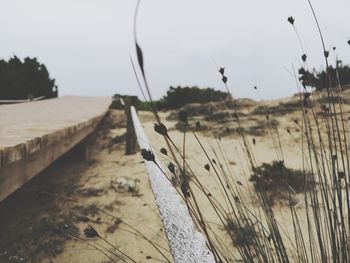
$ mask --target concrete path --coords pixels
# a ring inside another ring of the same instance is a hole
[[[25,103],[9,105],[0,105],[0,201],[4,199],[11,193],[49,165],[67,151],[77,144],[94,130],[107,111],[111,103],[111,98],[105,97],[68,97]]]

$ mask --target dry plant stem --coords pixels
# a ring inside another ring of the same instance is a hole
[[[265,192],[258,192],[261,207],[256,211],[250,211],[241,198],[240,191],[228,166],[226,158],[220,149],[222,158],[226,164],[226,171],[216,151],[213,151],[218,163],[214,165],[207,151],[193,131],[192,132],[212,167],[213,173],[218,182],[228,208],[224,208],[206,189],[192,170],[186,160],[186,150],[185,146],[186,130],[183,135],[183,145],[181,153],[169,136],[164,136],[175,162],[185,180],[187,180],[187,171],[194,179],[193,184],[204,193],[229,236],[234,241],[234,237],[227,227],[228,220],[236,220],[240,229],[246,224],[253,227],[256,221],[259,227],[267,236],[255,238],[256,247],[245,246],[237,248],[244,262],[289,262],[291,256],[302,262],[326,262],[331,259],[335,262],[347,262],[349,248],[347,237],[350,226],[350,219],[345,214],[350,214],[349,195],[349,189],[344,190],[347,200],[344,204],[344,194],[338,182],[338,171],[347,171],[345,182],[349,182],[350,167],[349,160],[347,130],[344,121],[340,87],[337,95],[340,97],[339,106],[335,106],[334,91],[330,88],[332,83],[328,70],[328,61],[323,36],[310,0],[308,0],[319,31],[326,62],[329,84],[327,91],[329,113],[325,113],[319,120],[316,101],[318,95],[313,93],[309,100],[310,106],[307,110],[300,99],[302,111],[302,120],[301,156],[305,175],[309,170],[313,176],[305,181],[304,190],[305,211],[307,222],[307,233],[303,233],[298,213],[294,207],[290,206],[295,244],[290,240],[288,235],[278,223]],[[229,262],[232,256],[223,245],[217,235],[213,233],[209,223],[205,221],[204,217],[194,195],[191,185],[187,187],[192,198],[182,195],[195,222],[207,236],[210,248],[218,261],[222,255],[223,261]],[[241,148],[245,151],[250,167],[250,172],[254,171],[257,163],[250,144],[242,126],[235,103],[226,83],[226,77],[225,86],[230,96],[230,106],[234,113],[231,117],[233,123],[237,122],[239,134],[242,140]],[[268,124],[268,129],[273,142],[277,158],[283,161],[284,158],[280,135],[278,129],[272,126],[270,121],[266,120]],[[136,40],[136,25],[135,28],[135,43],[140,67],[153,112],[159,124],[160,119],[153,103],[144,72],[142,52]],[[292,245],[292,252],[288,253],[281,232],[282,230]],[[300,36],[296,28],[294,26],[302,52],[304,52]],[[177,161],[173,147],[182,159],[182,165]],[[319,182],[319,189],[314,185],[310,185],[311,180]],[[289,186],[288,191],[290,201],[293,190]],[[324,126],[326,131],[326,138],[321,132]],[[340,124],[336,112],[340,112],[341,119]],[[312,114],[305,114],[308,109]],[[337,83],[340,83],[338,75]]]
[[[109,245],[114,249],[134,263],[138,263],[126,254],[120,250],[106,239],[100,236],[97,237],[99,238],[103,241]]]
[[[134,21],[133,26],[134,24],[134,38],[137,56],[138,58],[139,66],[141,70],[143,79],[147,93],[153,113],[155,117],[158,124],[160,124],[161,120],[158,113],[154,103],[152,97],[147,81],[144,69],[143,58],[142,50],[141,49],[138,43],[137,38],[137,16],[141,0],[138,0],[136,8],[135,7]],[[178,167],[181,167],[169,142],[169,140],[167,136],[163,136],[166,142],[167,146],[170,151],[171,155],[172,155],[174,160]],[[142,90],[142,86],[141,86],[139,81],[138,81],[140,89]],[[137,75],[136,72],[135,70],[135,74]]]
[[[182,183],[179,179],[180,185],[183,183],[188,184],[188,190],[192,199],[194,203],[194,208],[191,202],[189,202],[189,199],[186,193],[182,193],[183,198],[193,220],[196,224],[198,228],[198,226],[202,229],[205,234],[206,235],[209,247],[213,253],[214,256],[216,261],[220,261],[220,256],[216,249],[213,245],[210,237],[208,234],[204,219],[201,212],[192,189],[189,184],[189,179],[186,171],[186,167],[189,166],[186,160],[186,150],[185,152],[186,146],[186,130],[187,126],[186,124],[184,128],[183,143],[183,152],[178,151],[183,161],[183,166],[181,170],[182,176]],[[170,137],[168,136],[169,140],[173,145],[175,149],[179,149],[178,148],[174,143]],[[194,175],[193,171],[191,169],[191,173]],[[158,169],[162,170],[160,167]],[[164,171],[162,171],[163,173],[164,175]]]
[[[213,165],[205,149],[194,132],[195,131],[192,131],[196,139],[200,145],[201,145],[202,149],[206,155],[208,160],[211,164],[215,172],[215,167],[213,167]],[[251,213],[251,214],[263,228],[267,233],[268,236],[269,234],[268,230],[263,226],[263,225],[258,218],[254,216],[254,214],[250,212],[248,208],[243,205],[246,210]],[[240,226],[241,227],[238,214],[236,214],[235,210],[232,205],[230,197],[227,195],[227,197],[229,200],[232,208],[232,212],[234,213],[236,219],[238,219],[238,223]],[[248,258],[252,258],[252,256],[249,251],[244,248],[246,250],[242,252],[240,252],[242,257],[246,257],[243,255],[248,255]],[[223,188],[226,194],[228,194],[227,193],[224,185],[222,185]],[[220,182],[222,183],[221,179],[219,178]],[[218,178],[220,176],[217,174]],[[240,201],[239,203],[241,205],[242,205]],[[229,233],[228,229],[227,230]]]
[[[71,235],[63,234],[66,236],[73,239],[84,242],[87,245],[95,249],[104,255],[110,260],[113,262],[118,262],[116,261],[115,260],[115,259],[108,255],[108,254],[98,247],[92,244],[91,244],[84,239],[82,238]],[[125,262],[122,258],[121,260],[123,260]]]
[[[163,247],[162,247],[158,244],[157,244],[149,239],[137,229],[123,220],[113,215],[108,212],[101,209],[99,209],[99,211],[115,219],[121,220],[121,222],[133,230],[144,239],[154,247],[159,254],[169,263],[171,262],[168,258],[158,247],[160,247],[163,249],[169,251]]]
[[[141,238],[144,239],[144,237],[136,232],[136,231],[134,232],[130,230],[122,228],[121,226],[119,229],[125,232],[129,233],[133,235]],[[149,243],[153,243],[154,245],[160,249],[161,249],[165,252],[166,252],[170,253],[169,249],[158,244],[150,240],[149,239]]]
[[[140,90],[143,97],[146,102],[148,102],[148,100],[145,94],[141,85],[141,83],[137,74],[135,66],[131,56],[130,54],[130,60],[133,70],[135,78],[136,78],[139,89]]]
[[[346,169],[341,142],[340,130],[338,120],[336,116],[336,109],[333,95],[331,78],[328,70],[329,68],[323,36],[314,10],[310,0],[308,0],[311,9],[319,32],[325,57],[327,73],[329,84],[327,88],[328,97],[333,99],[328,104],[330,109],[329,116],[331,123],[329,131],[329,149],[332,159],[330,173],[332,176],[331,186],[332,192],[332,208],[336,210],[338,201],[339,207],[339,215],[337,211],[331,212],[327,206],[328,218],[328,232],[330,237],[332,256],[334,262],[343,260],[348,261],[348,254],[347,252],[349,247],[347,239],[347,231],[349,231],[349,218],[347,219],[348,229],[346,229],[345,224],[346,219],[343,214],[342,194],[337,182],[337,169],[339,169],[337,154],[340,154],[342,161],[343,171]],[[349,215],[349,201],[347,201],[347,211]],[[343,253],[338,253],[337,251],[341,251]],[[341,122],[345,122],[343,118]],[[331,138],[331,132],[333,136]],[[339,150],[337,143],[339,144]]]
[[[191,195],[193,200],[194,200],[197,210],[190,209],[191,214],[196,218],[196,222],[199,222],[199,224],[204,232],[205,234],[206,232],[207,237],[210,247],[214,249],[214,251],[213,252],[216,258],[219,257],[218,253],[215,248],[211,244],[211,239],[207,232],[205,224],[203,219],[199,208],[194,196],[193,192],[190,186]],[[220,212],[225,211],[222,207],[219,211],[217,206],[219,203],[214,204],[212,200],[213,198],[206,195],[209,201],[212,205],[215,211],[224,225],[225,225],[223,218],[227,218],[227,215],[224,215],[220,216]],[[193,172],[190,167],[186,162],[187,165],[195,179],[197,183],[197,186],[205,193],[209,192],[203,188],[203,186]]]
[[[211,244],[211,239],[206,229],[203,218],[192,190],[190,186],[189,188],[193,201],[194,201],[196,209],[194,209],[190,202],[187,202],[187,198],[183,197],[184,201],[188,204],[188,206],[191,216],[196,218],[195,222],[198,222],[198,224],[207,236],[207,239],[209,243],[209,247],[214,250],[213,251],[215,257],[218,258],[220,257],[218,252],[217,252],[215,247]],[[180,151],[178,151],[178,152],[183,159],[184,159],[187,166],[190,170],[192,175],[193,175],[197,182],[197,186],[198,186],[202,189],[204,193],[207,192],[203,187],[198,180],[198,179],[190,168],[190,167],[187,162],[183,157]],[[217,214],[217,211],[218,213],[217,207],[218,206],[213,204],[211,199],[213,199],[207,196],[208,200],[210,201],[214,208]],[[163,172],[161,173],[165,174],[165,173],[159,166],[158,168]],[[173,143],[173,141],[172,141],[169,136],[169,140]],[[175,144],[174,145],[175,148],[178,149]],[[221,209],[221,211],[226,211],[223,209]],[[224,224],[224,221],[221,222]],[[180,194],[179,190],[178,193]]]
[[[158,247],[162,248],[164,250],[168,251],[167,249],[154,242],[147,238],[147,237],[134,227],[129,224],[123,220],[117,217],[102,209],[97,207],[97,210],[102,213],[114,219],[119,220],[124,224],[136,232],[138,236],[142,237],[145,240],[151,245],[152,245],[159,254],[169,263],[171,262],[168,258]],[[78,200],[70,197],[59,194],[42,191],[37,191],[36,189],[30,188],[23,188],[22,186],[21,190],[26,190],[33,191],[33,192],[45,195],[63,199],[77,204],[81,205]],[[73,238],[77,239],[77,236]],[[78,240],[82,240],[81,238]]]

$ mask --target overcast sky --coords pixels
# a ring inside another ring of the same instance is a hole
[[[174,0],[145,0],[141,2],[138,23],[138,38],[144,53],[145,65],[149,83],[155,98],[164,95],[169,86],[188,85],[208,86],[224,90],[212,58],[219,64],[226,67],[228,83],[234,94],[239,97],[259,98],[252,87],[257,86],[263,99],[276,98],[290,95],[298,91],[294,79],[285,69],[292,70],[292,64],[299,68],[301,52],[297,39],[292,27],[287,21],[287,16],[293,16],[307,53],[310,67],[320,68],[323,64],[321,45],[316,27],[306,0]],[[0,58],[7,59],[15,54],[21,58],[28,56],[36,57],[48,67],[51,77],[55,78],[59,88],[60,95],[112,95],[116,93],[140,95],[129,59],[129,54],[135,57],[133,41],[133,14],[136,0],[0,0]],[[312,0],[324,34],[327,47],[336,46],[340,58],[346,63],[350,63],[350,46],[346,43],[350,38],[350,0]]]

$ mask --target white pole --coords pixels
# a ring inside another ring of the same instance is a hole
[[[196,230],[195,226],[190,216],[186,206],[182,202],[180,197],[170,182],[160,170],[154,162],[146,161],[146,165],[151,186],[164,228],[168,240],[171,253],[173,256],[175,263],[214,263],[215,261],[213,255],[208,249],[206,245],[204,236]],[[137,115],[135,108],[132,105],[131,109],[131,113],[135,130],[139,145],[141,149],[152,150]],[[156,156],[156,161],[160,166],[160,164]]]

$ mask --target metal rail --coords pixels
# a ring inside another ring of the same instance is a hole
[[[170,182],[160,170],[154,162],[146,161],[146,165],[150,182],[155,199],[169,244],[170,250],[175,262],[176,263],[214,263],[215,261],[213,255],[207,248],[204,236],[196,230],[196,228],[190,216],[186,206],[182,202],[180,197]],[[134,107],[132,105],[131,112],[134,126],[137,138],[140,148],[148,150],[151,150],[151,147],[141,125]],[[156,157],[157,164],[159,164],[159,162]]]

